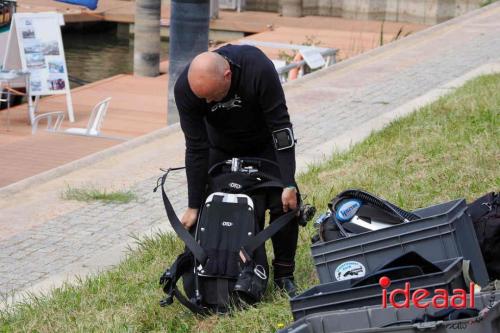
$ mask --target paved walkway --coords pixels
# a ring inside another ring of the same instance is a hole
[[[139,144],[127,143],[130,149],[114,147],[108,152],[81,162],[80,167],[68,174],[40,184],[26,182],[27,187],[0,191],[0,291],[6,293],[28,289],[39,290],[76,274],[83,274],[115,264],[122,258],[127,245],[135,242],[129,235],[148,233],[155,229],[165,229],[168,224],[164,214],[160,195],[151,193],[161,167],[183,165],[184,143],[182,133],[175,127],[161,130]],[[500,2],[483,9],[426,30],[404,39],[340,63],[332,68],[285,85],[289,108],[299,141],[298,150],[298,163],[301,170],[305,170],[306,163],[320,161],[336,147],[340,149],[360,140],[372,130],[386,124],[396,116],[411,111],[415,101],[483,65],[500,62]],[[88,204],[62,201],[58,196],[66,185],[77,186],[94,182],[104,187],[120,187],[131,189],[138,194],[138,201],[122,205]],[[170,194],[179,213],[186,201],[184,173],[180,172],[169,180]]]

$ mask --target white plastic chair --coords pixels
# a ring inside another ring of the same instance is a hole
[[[40,121],[44,119],[47,119],[47,125],[46,130],[50,132],[55,132],[59,131],[60,128],[64,118],[64,112],[59,111],[57,112],[51,112],[38,115],[35,117],[33,122],[32,129],[32,134],[36,133],[38,129]]]
[[[88,123],[86,128],[69,128],[65,130],[65,133],[82,135],[93,136],[99,136],[101,127],[109,105],[111,98],[110,96],[97,104],[93,109]]]

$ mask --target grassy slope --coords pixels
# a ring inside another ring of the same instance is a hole
[[[459,197],[474,198],[486,192],[500,189],[500,174],[497,167],[500,157],[500,74],[474,80],[452,94],[375,134],[345,153],[335,155],[323,165],[312,167],[310,171],[299,178],[302,189],[317,207],[326,207],[328,200],[346,188],[359,187],[380,195],[404,208],[411,209]],[[66,332],[71,331],[109,331],[132,332],[136,331],[201,332],[273,332],[278,327],[293,321],[286,297],[270,288],[265,302],[252,309],[238,312],[231,316],[211,317],[204,319],[195,318],[177,303],[168,309],[159,308],[158,301],[163,295],[157,283],[160,274],[182,249],[182,244],[171,235],[160,235],[154,239],[144,240],[138,251],[131,253],[129,258],[114,270],[84,281],[77,287],[66,286],[53,292],[51,297],[34,298],[31,305],[25,304],[0,315],[0,331]],[[310,227],[301,230],[296,276],[300,287],[304,289],[317,283],[309,250],[309,239],[314,230]]]

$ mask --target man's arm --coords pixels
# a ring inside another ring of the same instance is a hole
[[[263,111],[266,123],[271,133],[280,130],[290,131],[292,135],[291,139],[294,140],[293,135],[293,130],[286,104],[284,93],[279,77],[273,64],[260,50],[261,56],[257,64],[256,89],[260,105]],[[293,141],[293,146],[283,149],[276,149],[276,158],[280,168],[281,176],[285,186],[282,196],[283,211],[287,212],[288,210],[297,208],[297,187],[295,179],[296,164],[295,157],[295,142]]]
[[[277,73],[273,64],[260,50],[261,56],[256,67],[256,90],[260,106],[263,112],[268,129],[272,132],[288,128],[293,132],[282,86]],[[295,177],[296,162],[295,161],[295,146],[281,150],[276,150],[276,155],[277,161],[280,167],[281,175],[285,186],[296,186]]]
[[[201,206],[207,181],[208,161],[209,146],[208,146],[206,129],[201,111],[193,101],[186,78],[181,76],[175,86],[174,91],[176,103],[178,108],[181,127],[184,133],[186,144],[185,160],[188,189],[188,208],[197,209]]]

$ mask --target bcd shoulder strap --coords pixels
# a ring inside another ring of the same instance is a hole
[[[269,239],[285,226],[288,223],[294,219],[297,215],[298,209],[295,209],[278,218],[266,228],[248,240],[246,244],[242,248],[242,249],[246,255],[252,253],[267,240]]]
[[[167,216],[174,230],[193,254],[200,264],[204,265],[207,259],[207,255],[201,246],[197,243],[193,237],[184,227],[178,218],[175,212],[171,203],[166,194],[164,187],[165,181],[167,176],[170,171],[183,169],[186,167],[180,167],[178,168],[169,168],[165,173],[158,181],[158,183],[154,190],[155,193],[159,186],[161,188],[163,201]]]

